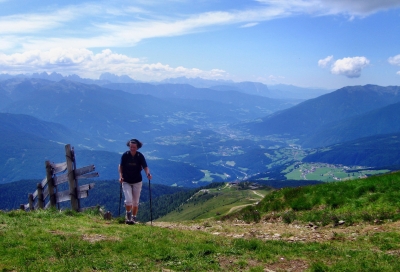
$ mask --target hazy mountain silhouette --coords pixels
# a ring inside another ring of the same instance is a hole
[[[372,85],[360,86],[346,87],[325,95],[305,101],[288,109],[274,113],[262,119],[262,121],[250,123],[245,126],[253,133],[259,135],[282,134],[287,134],[294,138],[298,138],[302,141],[306,141],[306,139],[311,137],[322,127],[327,127],[340,121],[353,117],[364,114],[370,111],[381,108],[400,101],[400,87],[384,87]]]

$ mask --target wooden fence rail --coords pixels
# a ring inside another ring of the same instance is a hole
[[[71,209],[79,212],[85,209],[80,207],[80,199],[88,197],[88,191],[94,187],[94,183],[78,186],[78,182],[79,180],[91,178],[100,176],[97,172],[92,172],[95,170],[95,166],[91,165],[76,169],[76,166],[74,149],[68,144],[65,146],[66,158],[66,162],[62,163],[51,163],[48,161],[45,162],[46,176],[41,182],[37,184],[37,190],[33,193],[28,195],[28,204],[20,204],[20,209],[27,211],[29,210],[44,209],[51,207],[55,207],[59,203],[67,201],[71,201]],[[65,183],[67,181],[69,185],[69,189],[64,191],[58,192],[58,185]]]

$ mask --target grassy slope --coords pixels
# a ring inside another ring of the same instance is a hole
[[[349,225],[359,222],[369,222],[373,223],[382,222],[386,220],[392,220],[396,221],[400,219],[400,172],[396,172],[388,174],[375,176],[364,179],[353,180],[341,182],[333,182],[311,186],[307,186],[295,188],[284,188],[267,195],[260,203],[255,206],[250,206],[243,209],[238,213],[229,217],[238,217],[246,221],[258,221],[262,218],[267,219],[271,219],[282,218],[285,222],[290,223],[296,220],[303,222],[313,222],[319,225],[337,224],[340,221],[344,221]]]
[[[169,269],[175,271],[263,271],[267,269],[275,271],[284,270],[301,271],[305,269],[309,271],[400,271],[400,233],[397,229],[375,232],[370,231],[357,233],[352,239],[341,239],[340,234],[334,235],[332,239],[319,242],[307,241],[262,240],[255,238],[246,239],[212,235],[201,231],[175,230],[140,224],[132,226],[121,224],[117,220],[105,221],[97,214],[76,214],[70,211],[59,212],[50,210],[25,213],[21,211],[0,212],[0,271],[133,271],[160,271]],[[269,220],[269,225],[275,219],[289,223],[294,221],[313,222],[319,224],[338,223],[339,218],[345,220],[344,226],[363,221],[374,225],[399,220],[400,202],[400,172],[365,179],[277,190],[270,193],[256,206],[250,206],[238,213],[232,214],[229,218],[256,219]],[[236,229],[241,225],[231,224]]]
[[[179,221],[201,219],[210,218],[219,215],[225,215],[233,211],[237,208],[253,204],[260,201],[267,192],[267,190],[252,190],[248,189],[244,190],[240,190],[236,187],[226,184],[218,188],[205,189],[198,192],[177,209],[170,213],[158,219],[157,221]]]
[[[289,271],[302,271],[306,268],[310,271],[399,271],[398,252],[400,248],[400,236],[398,232],[378,233],[374,235],[367,234],[359,235],[357,240],[345,241],[338,239],[320,243],[310,242],[265,241],[257,239],[240,239],[218,236],[199,231],[178,230],[155,227],[147,225],[129,225],[119,224],[118,220],[106,221],[96,214],[75,214],[69,211],[61,212],[47,210],[28,213],[20,211],[0,212],[0,271],[229,271],[264,271],[268,269],[274,271]]]

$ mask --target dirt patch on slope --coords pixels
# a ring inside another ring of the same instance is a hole
[[[206,232],[211,234],[225,237],[249,239],[254,238],[266,241],[269,240],[276,240],[305,243],[310,242],[322,242],[335,240],[342,241],[355,241],[361,236],[370,235],[381,232],[391,232],[400,230],[400,221],[381,224],[372,224],[362,223],[351,226],[345,226],[345,222],[341,225],[331,225],[320,227],[312,223],[296,223],[288,224],[281,222],[274,222],[264,221],[257,223],[252,223],[248,224],[239,220],[229,221],[204,220],[195,222],[191,221],[183,222],[153,222],[153,225],[164,228]],[[256,267],[260,265],[264,267],[263,271],[271,272],[284,271],[294,271],[298,272],[305,271],[310,268],[310,264],[306,260],[298,259],[286,259],[282,257],[272,263],[261,263],[255,260],[246,260],[245,262],[247,267]],[[240,261],[231,256],[218,256],[217,259],[221,268],[227,271],[234,270],[244,264]],[[394,250],[387,253],[392,255],[399,256],[400,250]],[[243,271],[248,271],[244,268]]]
[[[248,224],[239,220],[231,221],[223,221],[205,220],[200,222],[153,222],[153,225],[166,228],[207,232],[216,235],[237,238],[255,238],[263,240],[283,240],[291,242],[321,242],[331,240],[356,240],[358,236],[381,232],[397,231],[400,227],[400,222],[391,222],[378,225],[374,225],[363,223],[351,226],[340,225],[336,226],[331,225],[320,227],[310,223],[306,224],[300,223],[287,224],[282,222],[268,222],[252,223]]]

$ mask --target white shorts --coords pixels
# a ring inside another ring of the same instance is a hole
[[[125,198],[125,202],[124,200],[125,205],[129,206],[138,207],[139,203],[139,200],[142,187],[142,182],[140,182],[132,184],[126,183],[128,182],[123,182],[122,185]]]

